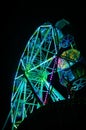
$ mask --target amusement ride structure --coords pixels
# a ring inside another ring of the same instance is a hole
[[[79,90],[83,88],[86,84],[86,69],[85,71],[86,64],[80,52],[81,51],[77,49],[76,42],[73,35],[68,30],[69,27],[70,29],[70,22],[64,19],[60,19],[54,26],[50,23],[48,22],[38,27],[28,41],[24,50],[21,56],[16,73],[14,79],[12,91],[11,102],[11,107],[10,114],[12,125],[12,130],[14,130],[18,128],[18,127],[27,116],[32,113],[37,109],[49,103],[50,102],[57,102],[61,100],[66,100],[66,98],[60,93],[56,87],[54,87],[52,81],[54,74],[58,74],[58,81],[61,85],[63,87],[68,90],[68,94],[67,98],[70,99],[72,98],[74,93]],[[59,84],[55,82],[55,84],[57,84],[58,85]]]

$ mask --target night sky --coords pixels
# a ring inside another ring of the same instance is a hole
[[[82,55],[86,58],[86,52],[85,48],[86,38],[86,17],[85,8],[72,9],[70,7],[68,10],[64,8],[45,8],[41,7],[39,8],[35,8],[29,9],[28,5],[26,6],[24,6],[22,2],[21,3],[17,5],[7,6],[5,5],[3,6],[5,10],[3,13],[3,15],[1,17],[1,32],[2,32],[1,36],[2,41],[0,45],[0,61],[1,59],[0,66],[0,109],[1,109],[0,114],[0,119],[1,129],[9,112],[10,108],[10,102],[11,98],[12,88],[13,83],[16,70],[22,53],[30,37],[38,26],[39,26],[45,22],[50,21],[54,26],[56,22],[61,19],[64,18],[70,22],[73,27],[74,31],[75,38],[77,42],[77,46],[79,50],[80,50]]]

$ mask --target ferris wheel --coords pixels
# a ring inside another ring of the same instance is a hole
[[[13,125],[13,127],[15,127],[17,128],[20,123],[27,117],[27,113],[31,113],[36,109],[47,103],[49,95],[53,102],[65,99],[51,84],[51,82],[53,74],[54,73],[56,72],[57,60],[57,45],[55,44],[58,44],[55,38],[56,37],[56,33],[54,28],[53,28],[51,24],[47,24],[47,23],[43,25],[42,25],[36,29],[36,30],[29,40],[20,59],[16,74],[14,80],[12,95],[11,102],[11,117]]]
[[[67,20],[63,19],[59,20],[56,24],[54,28],[51,23],[45,23],[37,28],[33,34],[28,41],[19,61],[18,67],[15,75],[13,84],[11,100],[11,114],[12,130],[17,129],[18,127],[27,116],[32,113],[37,109],[45,105],[50,101],[52,102],[56,102],[60,100],[65,100],[65,97],[59,92],[57,88],[52,85],[52,80],[54,73],[58,73],[59,80],[58,81],[61,85],[70,91],[77,91],[82,88],[86,85],[86,72],[84,67],[83,66],[81,71],[81,64],[79,67],[77,63],[81,63],[81,57],[80,52],[77,48],[74,40],[74,36],[73,36],[67,32],[66,35],[63,31],[63,28],[68,25],[68,27],[70,23]],[[70,98],[70,94],[69,92],[68,98]]]

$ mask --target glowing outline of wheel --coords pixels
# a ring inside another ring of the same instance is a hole
[[[51,68],[51,70],[48,74],[50,73],[50,77],[49,81],[45,80],[48,75],[47,76],[47,71],[45,71],[43,77],[45,78],[41,78],[41,81],[46,81],[47,85],[47,91],[43,91],[45,92],[45,96],[44,100],[41,100],[39,93],[38,95],[36,89],[31,89],[30,93],[31,92],[33,91],[31,90],[35,90],[32,92],[34,92],[33,96],[31,98],[35,97],[35,95],[37,100],[38,98],[38,104],[35,104],[32,107],[32,108],[36,105],[38,109],[41,105],[39,104],[45,105],[48,98],[47,98],[50,94],[51,99],[55,102],[55,101],[59,101],[59,99],[64,100],[65,98],[59,93],[57,89],[54,88],[51,84],[52,78],[55,71],[56,71],[55,66],[55,65],[59,65],[57,67],[57,73],[59,74],[59,81],[61,85],[61,82],[60,80],[64,80],[62,81],[63,83],[63,87],[66,87],[66,90],[71,84],[70,90],[79,91],[77,90],[84,88],[82,87],[86,86],[86,62],[84,58],[85,57],[80,56],[80,51],[79,51],[76,49],[75,40],[73,44],[71,43],[69,43],[71,47],[73,56],[74,57],[69,57],[72,55],[68,53],[71,52],[70,48],[68,52],[64,50],[64,52],[59,54],[58,56],[60,57],[56,57],[57,53],[58,53],[59,53],[59,49],[62,47],[63,48],[65,48],[69,46],[67,40],[67,43],[66,43],[64,38],[65,38],[61,31],[59,27],[59,26],[61,22],[62,27],[66,25],[64,24],[70,24],[69,22],[64,19],[62,19],[56,23],[55,28],[53,28],[51,24],[45,24],[39,27],[46,27],[51,26],[52,30],[52,35],[49,37],[46,37],[45,39],[45,34],[47,33],[44,33],[44,38],[48,43],[49,41],[49,40],[52,36],[53,42],[55,49],[54,51],[56,52],[54,56],[49,58],[49,59],[44,62],[41,63],[41,65],[45,64],[49,62],[52,62],[52,60],[55,60]],[[5,129],[9,117],[11,116],[12,126],[12,130],[13,130],[18,127],[18,125],[25,119],[27,115],[25,105],[23,101],[22,103],[22,99],[21,101],[20,99],[18,103],[15,102],[19,100],[16,100],[17,98],[19,99],[22,97],[22,93],[23,95],[24,100],[25,98],[26,91],[23,91],[22,89],[24,84],[26,89],[26,84],[25,84],[28,80],[27,75],[28,77],[28,72],[27,70],[24,74],[24,66],[25,60],[23,63],[22,61],[28,58],[24,57],[26,58],[22,60],[22,56],[23,57],[28,45],[31,41],[29,40],[21,57],[19,62],[16,74],[14,80],[13,90],[12,94],[11,103],[11,109],[9,113],[2,129],[3,130]],[[71,68],[73,64],[75,67],[78,62],[83,64],[85,68],[81,69],[83,70],[80,69],[80,71],[77,69],[73,70]],[[19,81],[19,77],[21,80],[20,85],[18,88],[17,90],[15,85],[16,84],[18,84],[18,82],[16,83],[16,77]],[[15,120],[17,119],[17,114],[23,117],[19,121]],[[73,62],[67,63],[67,59],[68,60],[66,56],[68,56],[70,60],[68,62],[72,60],[73,60]],[[69,72],[71,73],[71,77],[72,76],[74,76],[74,80],[72,77],[73,80],[68,80],[70,79]],[[62,62],[58,63],[59,60],[57,61],[58,58],[62,58]],[[37,69],[41,66],[39,65],[38,64],[37,66],[33,68]],[[22,64],[22,68],[20,71],[20,61]],[[65,79],[64,75],[66,72],[67,79]],[[30,39],[34,36],[37,30],[36,30]],[[71,93],[68,93],[68,97],[70,97]],[[72,70],[73,71],[75,71],[74,74],[72,75]],[[20,76],[17,76],[17,75],[19,71]],[[21,104],[23,103],[23,105],[20,106],[20,102]],[[33,110],[29,112],[31,113],[34,111]],[[74,55],[76,52],[76,58]],[[25,76],[24,77],[22,80],[21,77]],[[31,93],[28,96],[29,99]],[[14,114],[14,112],[16,108],[16,112]],[[61,39],[65,41],[64,42],[62,41],[61,40]],[[64,44],[66,44],[66,46],[64,47]],[[31,105],[31,103],[27,103],[30,105]],[[66,63],[65,61],[64,59],[66,59]],[[35,69],[31,69],[31,71],[33,70]],[[60,73],[61,71],[61,75],[60,75],[59,71]],[[62,75],[63,75],[62,77],[60,76]],[[43,39],[43,34],[42,37]],[[58,39],[57,37],[58,34]],[[48,68],[49,70],[49,65]],[[23,82],[23,85],[21,85],[22,84]],[[42,91],[41,94],[42,96]],[[50,38],[48,39],[46,38]],[[21,71],[22,69],[22,73]],[[61,78],[63,77],[63,79]],[[13,102],[14,100],[14,104]],[[19,109],[20,107],[20,111]],[[45,50],[46,52],[46,49]],[[58,49],[58,52],[57,51]],[[29,66],[30,68],[30,65]],[[64,66],[65,65],[67,66]],[[60,69],[62,70],[59,70]],[[67,70],[69,71],[66,71]],[[77,73],[76,71],[77,70]],[[68,83],[68,86],[67,85]]]
[[[45,99],[46,101],[46,95],[50,93],[48,91],[52,89],[50,96],[53,101],[54,102],[60,100],[64,100],[65,98],[54,88],[51,85],[47,80],[48,75],[55,71],[52,65],[51,69],[50,67],[49,67],[52,61],[53,60],[55,59],[57,52],[55,35],[54,28],[49,24],[50,25],[44,24],[46,25],[42,25],[39,27],[37,29],[29,40],[20,59],[16,74],[14,80],[13,90],[12,94],[11,103],[11,112],[12,128],[13,130],[14,126],[16,129],[20,123],[27,117],[27,112],[31,113],[35,110],[33,109],[38,109],[41,105],[45,105],[46,104]],[[54,48],[52,50],[51,44]],[[49,69],[50,71],[50,72],[46,70]],[[49,35],[53,35],[51,36],[49,38]],[[42,96],[44,96],[45,94],[45,97]]]

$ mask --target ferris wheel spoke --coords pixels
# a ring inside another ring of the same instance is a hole
[[[50,58],[40,64],[29,70],[27,71],[30,72],[36,69],[41,66],[42,66],[46,63],[50,61],[56,57],[54,56]]]
[[[34,92],[36,95],[38,99],[38,101],[39,101],[43,104],[42,90],[41,92],[40,89],[41,91],[41,86],[39,86],[39,83],[36,83],[34,82],[35,78],[34,80],[30,80],[31,85],[34,91]]]
[[[39,53],[40,51],[40,47],[41,49],[44,43],[45,43],[46,37],[47,37],[49,32],[50,32],[51,28],[48,28],[47,31],[42,40],[40,43],[40,44],[35,54],[32,59],[32,63],[36,57]]]
[[[11,109],[12,115],[13,120],[12,118],[13,121],[13,123],[14,125],[16,121],[16,125],[19,121],[21,122],[26,116],[25,106],[24,99],[23,89],[22,87],[19,91],[19,92],[15,98],[13,102],[12,100],[11,106],[12,104],[12,111]],[[13,117],[14,117],[14,118],[13,119]]]
[[[24,70],[26,69],[24,63],[22,59],[20,61]]]
[[[79,90],[85,86],[86,86],[86,77],[81,77],[83,78],[77,79],[77,80],[73,82],[73,87],[70,89],[75,91]]]
[[[13,91],[11,101],[12,101],[16,98],[17,98],[18,93],[19,95],[20,89],[22,89],[22,87],[25,83],[21,80],[18,84],[18,80],[17,79],[13,87]]]
[[[47,59],[50,52],[49,49],[50,51],[51,42],[50,42],[47,50],[46,51],[45,61]]]
[[[37,29],[35,33],[35,36],[29,41],[31,42],[29,46],[31,46],[30,49],[32,49],[28,51],[31,53],[29,57],[29,62],[32,62],[32,59],[34,55],[36,52],[38,45],[40,41],[40,39],[38,39],[39,29]],[[38,40],[39,40],[39,41],[38,42]]]
[[[19,79],[25,75],[23,74],[18,75],[16,78],[15,76],[15,80]]]
[[[47,89],[49,92],[50,96],[54,102],[57,101],[66,99],[60,94],[61,93],[57,91],[59,90],[57,90],[49,83],[47,82],[49,81],[45,81]]]

